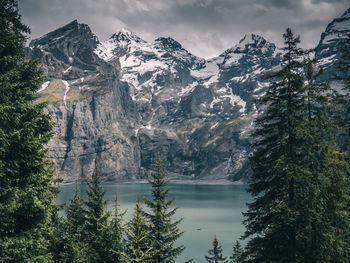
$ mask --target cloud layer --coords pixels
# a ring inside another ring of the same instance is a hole
[[[23,20],[32,30],[32,38],[36,38],[65,24],[75,19],[82,23],[88,24],[101,41],[106,40],[110,35],[124,27],[127,28],[147,41],[151,41],[160,36],[170,36],[179,41],[187,49],[196,55],[203,57],[211,57],[217,55],[226,49],[233,46],[247,33],[259,34],[278,45],[282,45],[282,34],[288,26],[297,34],[301,34],[302,46],[309,48],[314,47],[318,42],[321,34],[327,25],[333,18],[338,17],[350,7],[347,0],[97,0],[20,0],[19,5]]]

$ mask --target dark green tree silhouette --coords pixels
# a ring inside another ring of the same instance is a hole
[[[340,129],[339,124],[340,108],[338,102],[339,95],[326,83],[314,82],[317,77],[322,71],[314,73],[314,62],[308,58],[305,62],[305,82],[304,86],[306,95],[303,121],[298,130],[303,140],[300,147],[304,164],[301,171],[304,175],[301,182],[300,193],[300,216],[298,222],[299,227],[298,250],[299,257],[305,262],[340,262],[347,257],[349,245],[346,241],[346,231],[349,227],[349,216],[345,216],[349,202],[349,189],[346,175],[347,165],[337,143],[337,138]],[[335,190],[338,194],[334,195],[330,194]],[[335,206],[330,204],[335,202],[339,205]]]
[[[84,201],[81,196],[81,195],[76,182],[75,187],[74,196],[66,210],[65,231],[66,229],[66,242],[65,247],[63,253],[63,258],[62,262],[87,262],[88,247],[84,239],[85,238],[84,233],[86,221],[84,206]]]
[[[137,202],[134,211],[133,217],[127,225],[126,230],[126,237],[125,241],[126,245],[126,251],[121,253],[122,257],[122,262],[134,263],[143,262],[154,262],[152,259],[156,252],[154,249],[152,240],[150,238],[151,235],[149,226],[147,225],[147,221],[145,217],[144,218],[144,213],[139,202]]]
[[[287,29],[284,35],[285,45],[285,54],[283,59],[282,68],[278,71],[269,75],[270,83],[266,93],[259,102],[262,108],[267,106],[264,112],[255,122],[256,129],[253,133],[254,140],[253,144],[254,152],[250,162],[253,170],[252,181],[249,190],[256,199],[248,205],[249,209],[245,216],[246,233],[244,238],[251,237],[247,245],[247,253],[252,262],[296,262],[296,249],[297,241],[296,222],[299,215],[297,205],[297,185],[301,178],[298,170],[301,164],[299,159],[297,147],[300,143],[300,139],[297,135],[297,129],[300,118],[300,109],[303,104],[303,79],[299,72],[302,66],[300,62],[301,51],[298,47],[299,38],[294,36],[291,30]]]
[[[220,245],[216,236],[214,236],[213,244],[212,242],[213,248],[209,250],[208,249],[208,254],[209,255],[205,256],[206,261],[210,263],[216,263],[223,262],[227,263],[226,257],[225,257],[222,255],[223,251]]]
[[[66,232],[65,221],[63,217],[58,213],[62,209],[63,205],[56,205],[53,210],[49,222],[49,226],[52,230],[52,234],[50,238],[50,244],[49,249],[52,255],[54,263],[55,262],[60,262],[64,255],[64,252],[66,248]]]
[[[22,23],[18,10],[18,2],[14,0],[1,0],[0,5],[0,262],[52,262],[52,257],[48,250],[50,237],[52,231],[48,224],[53,207],[53,201],[55,197],[52,187],[52,164],[47,158],[47,151],[45,146],[52,136],[53,123],[49,114],[44,112],[45,104],[35,104],[36,93],[42,82],[42,73],[38,67],[38,62],[33,60],[26,61],[23,50],[27,37],[30,32],[29,28]]]
[[[244,263],[244,251],[239,242],[237,240],[235,244],[233,247],[233,251],[231,256],[230,257],[230,263]]]
[[[176,246],[175,243],[183,233],[178,226],[183,219],[175,220],[173,218],[178,208],[170,208],[174,201],[174,199],[168,199],[169,193],[169,189],[166,188],[168,183],[165,178],[165,170],[162,163],[157,155],[156,168],[155,173],[151,173],[151,178],[149,181],[152,187],[152,200],[144,199],[145,203],[149,208],[151,212],[145,212],[145,215],[150,225],[150,238],[152,239],[154,250],[158,252],[153,256],[153,262],[161,263],[170,262],[175,262],[176,257],[182,253],[185,248],[184,245]]]
[[[110,213],[106,209],[107,201],[104,200],[105,191],[101,185],[102,180],[101,179],[100,172],[96,164],[95,168],[91,179],[88,181],[87,200],[85,203],[86,209],[86,222],[84,232],[84,238],[87,242],[89,254],[88,255],[88,262],[100,263],[106,262],[110,262],[111,258],[113,257],[113,253],[111,251],[111,243],[109,237],[109,227],[108,220],[110,217]]]
[[[348,252],[346,241],[346,230],[349,218],[347,210],[349,206],[348,197],[348,180],[345,175],[347,165],[335,142],[335,136],[337,131],[334,113],[337,106],[334,102],[334,93],[326,83],[316,83],[311,60],[303,60],[304,53],[297,46],[300,38],[296,38],[288,28],[284,35],[285,41],[285,53],[283,62],[280,70],[269,75],[270,85],[266,93],[260,100],[261,106],[265,108],[264,113],[255,121],[256,129],[253,134],[253,144],[254,152],[250,161],[253,169],[252,183],[249,188],[255,199],[250,205],[244,222],[247,228],[244,238],[251,237],[246,248],[247,262],[345,262]]]
[[[344,83],[342,100],[344,112],[343,111],[342,133],[341,139],[342,144],[342,148],[346,153],[347,161],[350,162],[350,35],[344,40],[340,50],[342,54],[341,58],[339,61],[339,71],[344,75],[337,77]]]
[[[110,262],[121,262],[122,258],[121,257],[121,253],[124,252],[125,248],[125,241],[123,237],[125,231],[123,221],[123,216],[125,215],[126,211],[122,212],[123,211],[120,211],[117,195],[116,195],[115,199],[113,215],[112,214],[112,219],[110,223],[110,237],[111,247],[112,257]]]

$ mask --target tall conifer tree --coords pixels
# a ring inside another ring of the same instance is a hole
[[[134,263],[143,262],[143,263],[150,262],[154,262],[152,259],[156,252],[153,246],[152,241],[150,238],[151,235],[149,226],[147,225],[147,221],[145,217],[144,218],[144,213],[139,202],[137,202],[135,207],[133,216],[127,225],[126,232],[126,241],[125,239],[126,246],[126,251],[121,253],[122,257],[123,257],[122,262]]]
[[[110,258],[112,257],[111,246],[110,240],[108,238],[108,230],[109,232],[108,221],[110,215],[106,208],[107,203],[104,199],[105,192],[101,184],[102,180],[100,174],[99,169],[96,164],[91,180],[88,181],[87,200],[85,203],[86,207],[86,216],[85,235],[85,239],[88,245],[89,249],[88,262],[101,263],[106,262],[110,262]]]
[[[66,216],[67,218],[66,223],[68,230],[69,234],[77,234],[83,237],[83,233],[86,221],[84,206],[84,201],[80,193],[77,183],[76,182],[74,192],[74,196],[67,208],[66,211]]]
[[[260,102],[266,105],[266,110],[256,122],[256,130],[253,135],[255,151],[251,159],[253,171],[253,182],[248,190],[255,196],[255,201],[249,205],[245,221],[247,229],[244,237],[251,237],[246,248],[247,262],[346,262],[348,253],[347,234],[346,230],[349,226],[349,217],[347,209],[349,205],[349,185],[345,173],[347,165],[335,142],[336,126],[334,113],[337,106],[334,102],[334,96],[332,91],[326,83],[315,83],[312,61],[308,59],[303,61],[300,57],[302,53],[297,47],[298,40],[288,28],[284,36],[286,46],[282,69],[270,76],[271,84]]]
[[[340,60],[340,69],[344,75],[342,79],[344,86],[343,91],[344,95],[343,98],[344,112],[343,130],[343,148],[347,155],[347,161],[350,162],[350,34],[344,42],[340,51],[342,52],[342,56]]]
[[[299,72],[301,66],[300,61],[301,50],[298,48],[299,38],[294,36],[291,30],[287,29],[284,35],[285,52],[281,69],[269,75],[270,83],[266,93],[260,101],[260,105],[266,108],[264,112],[255,122],[256,129],[253,134],[254,141],[253,146],[254,152],[250,161],[253,170],[252,181],[249,190],[256,199],[248,205],[248,211],[245,215],[245,221],[246,229],[245,238],[251,237],[247,245],[248,262],[296,262],[296,242],[297,234],[296,223],[298,215],[297,202],[297,185],[300,180],[298,171],[300,163],[297,146],[298,142],[296,126],[300,118],[299,108],[304,104],[301,94],[303,82]]]
[[[239,241],[236,241],[235,245],[233,247],[233,251],[231,256],[230,257],[230,263],[244,263],[244,251]]]
[[[120,210],[117,195],[116,195],[115,199],[113,215],[109,228],[109,236],[111,244],[111,253],[112,251],[111,263],[116,263],[121,262],[121,254],[125,249],[124,239],[123,237],[124,233],[123,216],[125,215],[126,211],[122,212]]]
[[[84,232],[86,221],[84,206],[84,202],[81,195],[76,182],[75,186],[74,196],[66,210],[66,216],[67,218],[65,222],[66,234],[66,243],[65,248],[63,254],[63,262],[87,262],[88,247],[84,239]]]
[[[30,33],[29,28],[22,23],[18,11],[18,4],[16,0],[0,0],[0,7],[0,262],[51,262],[52,258],[48,250],[50,230],[48,223],[53,206],[54,194],[51,188],[53,171],[51,167],[51,163],[47,158],[47,152],[44,147],[52,136],[53,125],[50,115],[44,112],[45,104],[35,104],[36,93],[42,82],[42,73],[38,67],[38,62],[33,60],[25,61],[23,49],[27,39],[25,35]]]
[[[205,256],[206,261],[210,263],[217,263],[222,262],[227,263],[226,257],[223,256],[223,251],[220,245],[216,236],[214,236],[214,239],[212,244],[213,246],[213,248],[208,251],[208,255]]]
[[[162,263],[175,262],[176,257],[182,253],[185,248],[184,245],[176,246],[175,243],[183,233],[178,226],[182,219],[174,220],[173,218],[178,208],[170,208],[175,199],[168,199],[169,191],[166,187],[168,183],[165,178],[165,169],[157,154],[156,169],[155,173],[151,173],[151,178],[149,181],[152,187],[152,200],[144,199],[146,205],[150,208],[151,212],[145,212],[146,218],[148,219],[150,226],[150,236],[153,242],[153,248],[157,251],[153,258],[153,262]]]
[[[339,132],[338,120],[339,108],[337,101],[338,94],[326,83],[315,82],[317,75],[322,72],[314,73],[313,61],[308,58],[305,62],[305,106],[301,109],[304,115],[303,121],[298,129],[299,135],[302,139],[302,144],[300,147],[302,153],[301,157],[304,164],[300,173],[305,175],[301,178],[300,193],[300,216],[298,222],[299,226],[298,247],[299,258],[307,262],[340,262],[345,257],[348,244],[344,243],[346,235],[344,229],[349,228],[349,218],[346,212],[349,201],[347,196],[349,189],[345,173],[346,169],[346,163],[344,160],[344,154],[340,153],[339,149],[336,143],[336,137]],[[336,252],[332,247],[342,247],[343,254]],[[331,195],[335,191],[342,194]],[[334,202],[338,204],[336,207],[330,204]],[[338,256],[328,257],[333,254]],[[342,217],[338,215],[345,215]]]

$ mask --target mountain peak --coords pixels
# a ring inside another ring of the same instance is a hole
[[[91,40],[94,44],[98,43],[97,37],[93,34],[89,26],[85,24],[83,24],[79,23],[76,19],[67,24],[37,39],[32,40],[30,44],[30,46],[35,46],[39,45],[43,46],[49,43],[60,41],[65,41],[68,39],[75,39],[79,38],[82,39],[82,38],[90,42]]]
[[[328,25],[325,31],[325,32],[322,33],[320,43],[319,41],[319,46],[322,45],[327,44],[327,43],[336,41],[341,38],[344,39],[350,34],[350,8],[345,11],[341,17],[336,18],[329,24]]]
[[[112,35],[110,39],[112,39],[117,42],[124,44],[127,44],[131,42],[144,43],[145,41],[126,28],[122,28],[120,31]]]
[[[271,55],[275,52],[276,48],[275,44],[269,42],[265,40],[262,36],[254,34],[246,34],[235,46],[227,50],[219,56],[225,56],[233,53],[236,54],[262,54]]]
[[[350,19],[350,8],[346,10],[341,17],[341,18],[345,18]]]
[[[340,50],[343,45],[343,41],[347,38],[350,33],[350,8],[344,12],[342,16],[336,18],[330,23],[328,25],[326,29],[322,34],[318,45],[316,48],[315,56],[318,61],[318,66],[324,68],[324,73],[321,77],[327,78],[333,74],[332,66],[336,60],[338,60],[341,56]]]
[[[235,46],[236,49],[240,49],[242,50],[247,49],[247,46],[251,46],[253,45],[257,47],[264,45],[266,42],[266,40],[261,36],[254,34],[247,34],[238,42],[240,43]]]
[[[160,37],[155,40],[156,47],[157,46],[159,46],[166,50],[179,50],[183,49],[182,45],[177,41],[174,39],[170,37]]]
[[[73,26],[77,26],[79,24],[77,19],[75,19],[66,25],[64,26],[69,26],[69,25]]]

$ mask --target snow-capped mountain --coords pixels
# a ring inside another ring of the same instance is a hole
[[[124,29],[114,34],[106,42],[100,42],[87,26],[74,21],[69,24],[31,42],[30,47],[26,50],[29,57],[39,58],[47,78],[38,93],[38,101],[49,101],[48,109],[53,112],[56,123],[56,135],[49,145],[50,155],[56,162],[58,173],[66,182],[86,177],[96,161],[107,180],[120,180],[146,178],[152,166],[157,152],[164,159],[170,177],[182,179],[247,179],[247,168],[246,161],[249,153],[248,136],[251,129],[253,120],[257,113],[252,98],[262,93],[267,84],[262,78],[264,74],[279,64],[281,54],[276,46],[258,35],[248,34],[238,43],[218,56],[207,60],[197,57],[186,50],[175,40],[169,37],[161,37],[149,43],[129,31]],[[336,44],[348,30],[349,10],[342,17],[333,21],[322,36],[316,55],[322,60],[328,58],[333,63],[332,56],[337,53]],[[327,66],[325,70],[331,71],[331,64],[319,64]]]
[[[316,49],[315,56],[318,62],[318,66],[324,68],[324,73],[321,80],[335,78],[337,74],[339,77],[343,77],[346,72],[339,72],[339,69],[335,69],[337,68],[336,62],[340,59],[341,55],[341,48],[347,38],[350,34],[350,8],[340,17],[335,19],[327,26],[326,31],[322,33],[320,41]]]

